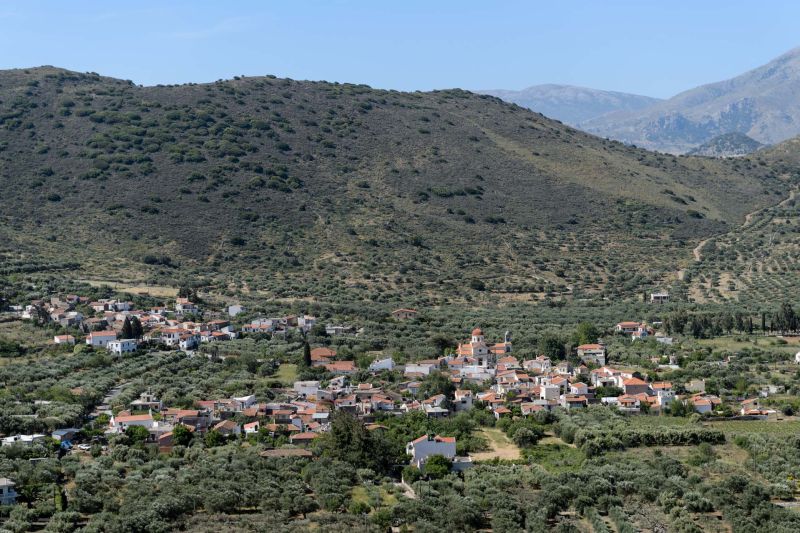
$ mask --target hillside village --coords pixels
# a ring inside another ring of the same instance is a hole
[[[334,345],[311,346],[305,341],[304,365],[319,378],[293,381],[288,387],[272,389],[269,398],[253,394],[223,398],[211,397],[198,400],[191,406],[169,405],[148,389],[120,409],[101,402],[83,421],[95,427],[98,420],[106,421],[97,435],[113,436],[135,431],[162,453],[169,453],[186,431],[200,438],[218,440],[255,438],[275,445],[264,452],[271,456],[313,456],[314,441],[331,429],[331,416],[338,411],[355,417],[370,431],[383,431],[386,417],[403,417],[415,412],[429,419],[443,419],[476,409],[484,411],[496,421],[523,419],[541,414],[586,409],[594,405],[605,406],[625,415],[660,416],[683,409],[704,416],[728,419],[774,421],[785,416],[777,409],[761,405],[760,399],[783,390],[776,387],[765,387],[758,396],[725,399],[707,392],[703,378],[677,383],[656,380],[617,362],[605,339],[637,344],[652,339],[658,345],[671,346],[674,340],[658,328],[664,324],[623,320],[597,339],[576,346],[570,357],[559,360],[531,352],[517,354],[509,331],[501,338],[487,339],[479,326],[439,356],[397,364],[390,355],[378,355],[360,368],[354,360],[340,358]],[[241,304],[208,309],[183,296],[168,305],[137,309],[133,302],[108,298],[96,300],[73,294],[11,306],[8,313],[28,322],[65,332],[53,336],[52,344],[69,348],[82,346],[123,358],[135,353],[161,353],[175,349],[185,357],[220,357],[213,345],[251,336],[283,339],[291,331],[304,339],[315,331],[330,336],[359,334],[355,327],[331,324],[320,325],[313,315],[292,315],[275,318],[251,318]],[[420,469],[432,455],[444,455],[455,472],[471,466],[470,456],[457,457],[454,437],[423,435],[407,444],[411,464]],[[67,451],[87,440],[79,426],[54,429],[50,436]],[[44,434],[3,435],[2,445],[31,445],[49,437]],[[397,308],[388,318],[398,323],[417,320],[418,310]],[[674,356],[652,358],[661,370],[678,369]],[[437,382],[438,393],[426,396],[431,382]],[[657,298],[666,301],[669,296],[659,292]],[[83,443],[76,453],[90,449]]]
[[[62,2],[43,0],[0,7],[4,59],[0,83],[0,533],[763,533],[800,533],[800,48],[793,49],[800,3],[699,5],[695,2],[478,3],[272,2]]]

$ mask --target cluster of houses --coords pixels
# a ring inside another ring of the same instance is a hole
[[[241,327],[238,332],[230,319],[246,311],[240,304],[226,307],[220,320],[197,321],[197,317],[203,316],[203,309],[196,303],[187,298],[177,297],[171,308],[159,306],[148,309],[135,309],[133,302],[113,299],[104,299],[93,301],[84,296],[69,295],[65,297],[55,296],[48,300],[36,300],[25,306],[11,307],[21,318],[56,323],[65,328],[74,328],[86,334],[83,342],[94,347],[107,349],[110,353],[119,354],[136,351],[143,342],[175,349],[192,350],[205,343],[234,339],[240,333],[258,333],[281,336],[292,330],[308,333],[317,323],[316,317],[309,315],[292,315],[276,318],[258,318]],[[123,325],[126,321],[135,318],[142,328],[141,335],[134,338],[124,338]],[[358,333],[354,327],[346,325],[327,324],[325,328],[328,335],[344,335]],[[54,335],[53,344],[75,345],[78,341],[73,334]],[[91,308],[93,315],[89,317],[76,308],[82,309]]]
[[[254,395],[222,399],[198,401],[191,409],[184,409],[167,407],[153,394],[146,392],[130,404],[129,408],[110,417],[106,434],[123,433],[132,426],[144,427],[148,432],[148,442],[157,443],[162,452],[171,449],[173,442],[173,432],[176,426],[181,425],[197,436],[214,430],[224,437],[265,433],[270,436],[285,435],[290,443],[296,445],[306,445],[319,437],[321,432],[328,429],[331,406],[313,401],[305,401],[303,392],[295,394],[295,398],[280,402],[259,403]]]
[[[145,427],[150,441],[163,450],[171,449],[174,429],[180,424],[199,436],[213,430],[224,436],[254,435],[285,436],[289,443],[304,448],[329,429],[330,413],[339,410],[349,412],[363,421],[368,429],[379,431],[383,426],[374,423],[378,414],[399,415],[419,410],[429,417],[447,417],[480,404],[498,419],[512,415],[527,416],[556,409],[578,409],[593,404],[612,405],[625,413],[659,412],[678,397],[671,382],[648,382],[634,372],[608,365],[606,345],[601,342],[578,345],[576,367],[568,361],[554,361],[543,355],[522,359],[515,357],[509,332],[500,340],[488,342],[481,328],[475,328],[468,339],[458,344],[453,353],[435,358],[397,365],[391,357],[377,356],[366,371],[376,375],[387,370],[402,373],[406,380],[386,387],[368,382],[350,383],[359,370],[353,361],[337,359],[336,349],[318,346],[310,351],[311,367],[323,367],[331,379],[295,382],[281,397],[281,401],[258,402],[255,396],[198,401],[190,410],[168,407],[148,392],[109,419],[107,434],[121,433],[133,426]],[[185,298],[176,299],[174,309],[158,308],[135,310],[132,303],[114,300],[86,301],[75,295],[63,299],[54,298],[48,303],[35,301],[22,312],[34,319],[44,308],[54,320],[72,320],[71,326],[88,325],[85,343],[117,353],[137,350],[137,342],[149,342],[187,350],[204,343],[232,339],[238,335],[228,318],[201,322],[183,319],[201,316],[200,308]],[[425,434],[406,446],[413,465],[421,468],[431,455],[442,455],[453,461],[454,469],[468,468],[469,460],[456,457],[454,438]],[[256,319],[242,327],[240,332],[281,335],[293,329],[306,333],[318,324],[312,315]],[[680,397],[698,413],[710,413],[722,404],[718,397],[705,393],[704,387],[685,384],[691,394]],[[436,371],[446,374],[456,389],[452,398],[440,394],[426,398],[419,395],[424,379]],[[632,339],[659,338],[653,327],[641,322],[619,322],[613,330]],[[138,319],[144,329],[139,339],[119,339],[122,324],[131,317]],[[757,399],[743,401],[740,415],[764,419],[775,412],[761,408]],[[391,314],[396,321],[416,319],[416,310],[400,308]],[[84,303],[103,316],[85,318],[73,307]],[[53,342],[75,344],[73,336],[57,336]],[[244,310],[228,308],[229,319]],[[17,436],[8,438],[21,441],[25,436]]]
[[[284,335],[289,331],[294,330],[298,330],[304,333],[308,332],[316,325],[317,321],[316,317],[308,315],[295,316],[291,316],[276,318],[263,318],[255,319],[250,323],[242,326],[242,332],[249,333],[258,333],[274,335]]]

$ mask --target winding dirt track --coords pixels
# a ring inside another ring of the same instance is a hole
[[[738,229],[744,228],[751,224],[755,216],[763,211],[770,208],[782,206],[795,199],[797,190],[793,188],[790,192],[788,197],[775,204],[757,210],[746,214],[744,223]],[[694,260],[698,262],[702,260],[702,248],[711,240],[726,234],[724,233],[709,237],[699,242],[697,246],[693,250]],[[679,278],[681,273],[679,270]]]

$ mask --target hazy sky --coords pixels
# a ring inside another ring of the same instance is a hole
[[[71,1],[0,0],[0,69],[49,64],[79,71],[93,71],[143,84],[201,82],[241,75],[273,74],[291,78],[365,83],[375,87],[407,90],[460,87],[465,89],[520,88],[539,83],[564,83],[665,97],[697,85],[727,78],[764,63],[799,44],[800,1],[637,0],[477,1],[466,0],[278,1]]]

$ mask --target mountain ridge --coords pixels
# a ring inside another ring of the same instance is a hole
[[[559,84],[540,84],[516,91],[499,89],[475,91],[479,94],[491,95],[541,113],[550,118],[554,118],[572,126],[580,128],[581,123],[615,111],[642,109],[661,101],[661,99],[636,94],[595,89],[578,86]]]
[[[414,93],[377,90],[361,85],[297,81],[272,77],[242,78],[206,84],[139,87],[130,82],[47,67],[0,72],[0,178],[7,193],[0,201],[3,264],[20,272],[75,262],[88,276],[178,282],[187,278],[239,290],[257,290],[276,297],[351,295],[375,299],[464,297],[465,286],[470,297],[519,298],[545,299],[555,294],[617,294],[658,282],[671,263],[687,254],[686,243],[737,225],[746,212],[770,203],[790,178],[750,160],[731,162],[656,154],[592,136],[493,97],[455,90]]]
[[[674,153],[684,153],[719,135],[737,132],[745,134],[763,144],[775,144],[800,134],[800,93],[797,89],[800,78],[800,47],[793,49],[762,65],[729,79],[703,85],[680,93],[639,112],[617,111],[588,121],[581,126],[588,132],[644,147]]]

